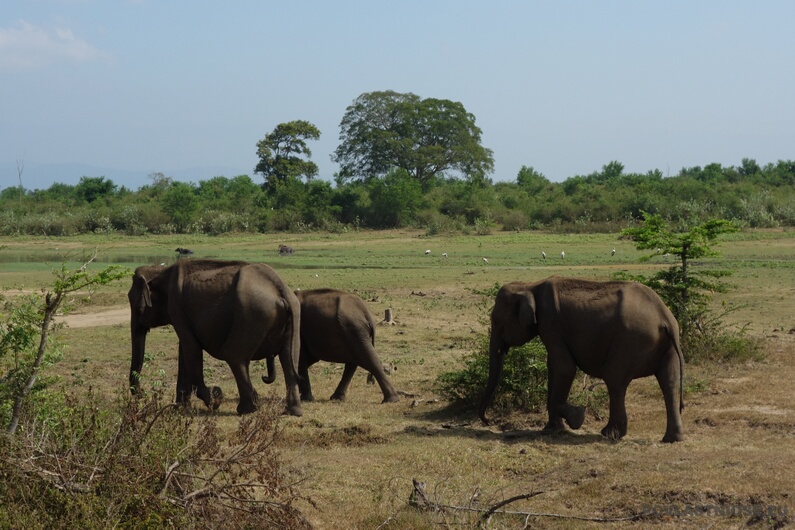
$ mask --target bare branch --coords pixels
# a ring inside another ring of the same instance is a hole
[[[426,486],[424,482],[412,479],[413,487],[408,504],[416,509],[433,512],[446,519],[450,512],[481,513],[480,525],[487,524],[494,514],[521,516],[525,517],[525,528],[529,527],[529,519],[543,517],[592,522],[617,522],[638,520],[643,515],[634,515],[623,517],[607,518],[539,512],[499,510],[500,508],[517,501],[531,498],[543,494],[542,491],[528,493],[517,495],[499,502],[488,508],[477,508],[470,506],[461,506],[436,502],[430,499],[425,491]],[[386,521],[381,526],[386,525]]]
[[[490,518],[492,514],[496,512],[501,507],[516,501],[531,498],[541,494],[545,492],[538,491],[540,492],[534,492],[518,495],[502,501],[497,503],[486,510],[482,517],[483,520],[486,520]]]

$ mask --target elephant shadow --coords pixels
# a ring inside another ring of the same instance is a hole
[[[405,428],[403,432],[420,437],[448,436],[463,437],[488,441],[499,441],[509,444],[533,441],[551,445],[580,445],[598,443],[611,444],[615,443],[598,433],[584,432],[577,432],[570,430],[549,432],[542,429],[522,428],[506,428],[498,431],[495,425],[487,426],[483,425],[475,412],[462,411],[454,406],[450,406],[437,410],[429,411],[418,414],[419,418],[432,422],[437,427],[429,427],[417,425],[411,425]]]

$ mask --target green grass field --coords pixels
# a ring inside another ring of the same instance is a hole
[[[512,496],[542,491],[539,495],[507,505],[505,510],[554,516],[499,515],[492,517],[489,528],[631,527],[739,527],[750,523],[764,527],[791,523],[792,517],[701,515],[620,520],[640,513],[644,507],[727,506],[784,506],[793,514],[791,493],[795,487],[795,400],[790,389],[795,370],[795,231],[770,230],[731,234],[717,248],[722,255],[694,265],[731,269],[733,290],[714,299],[715,309],[736,308],[724,317],[726,325],[765,339],[765,361],[737,364],[686,366],[685,443],[669,445],[659,443],[665,428],[665,412],[659,388],[653,378],[634,381],[628,392],[629,433],[624,440],[612,444],[599,436],[608,411],[591,409],[582,430],[548,437],[538,434],[546,414],[509,414],[490,427],[483,427],[473,412],[454,411],[432,391],[437,374],[462,367],[461,358],[474,350],[477,338],[487,332],[487,313],[491,300],[481,293],[496,285],[515,280],[534,281],[554,274],[607,280],[615,271],[648,272],[671,263],[664,257],[641,263],[632,243],[609,234],[569,235],[532,232],[429,236],[415,231],[354,232],[345,234],[281,234],[234,237],[173,236],[163,237],[0,238],[0,289],[7,296],[48,286],[63,253],[74,262],[98,249],[97,268],[113,262],[132,269],[137,265],[175,262],[175,247],[192,248],[195,257],[261,261],[272,265],[293,288],[333,287],[355,292],[367,301],[378,322],[390,307],[398,325],[377,327],[376,345],[382,359],[398,367],[390,378],[404,397],[399,403],[382,405],[379,387],[365,384],[365,373],[356,373],[346,403],[329,402],[343,367],[319,362],[310,371],[316,402],[304,404],[304,417],[284,417],[280,453],[304,498],[299,507],[318,528],[476,528],[480,511]],[[89,386],[110,396],[126,392],[130,355],[126,281],[103,288],[66,320],[70,325],[58,333],[67,347],[64,360],[54,366],[64,392],[79,393]],[[147,344],[148,359],[143,372],[144,385],[173,391],[176,380],[176,335],[169,328],[153,330]],[[226,364],[206,358],[207,382],[222,386],[226,399],[217,413],[218,421],[230,428],[236,424],[237,391]],[[425,482],[429,499],[449,507],[442,511],[420,511],[408,506],[413,479]],[[279,400],[285,393],[281,382],[268,389],[258,379],[265,365],[251,368],[260,395]],[[293,256],[278,256],[280,242],[296,248]],[[591,385],[579,378],[574,385]]]

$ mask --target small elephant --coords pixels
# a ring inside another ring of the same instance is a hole
[[[639,283],[619,281],[601,282],[558,277],[552,277],[535,283],[513,282],[505,285],[499,290],[491,316],[490,357],[489,377],[479,412],[481,420],[487,425],[486,412],[501,377],[504,357],[510,347],[522,345],[539,335],[547,350],[548,380],[548,422],[544,431],[564,430],[563,419],[573,429],[578,429],[585,420],[585,408],[573,406],[566,401],[578,367],[587,374],[604,380],[609,393],[610,407],[609,420],[601,432],[608,439],[619,439],[627,433],[625,398],[628,385],[633,379],[655,375],[662,390],[667,414],[667,426],[662,442],[683,441],[682,425],[684,360],[679,339],[679,326],[671,312],[653,290]]]
[[[353,375],[359,366],[370,372],[380,386],[384,397],[382,402],[394,402],[399,400],[399,395],[389,380],[374,348],[375,325],[368,307],[358,296],[343,291],[331,289],[295,291],[301,307],[301,348],[299,364],[299,385],[302,401],[313,401],[308,368],[318,361],[345,363],[342,379],[330,399],[335,400],[344,400]],[[267,361],[268,376],[262,376],[265,383],[272,383],[275,378],[272,358]]]
[[[187,402],[193,390],[209,406],[217,406],[220,389],[209,390],[204,384],[202,351],[227,362],[235,377],[240,397],[237,411],[241,414],[255,411],[258,398],[249,378],[249,361],[279,356],[287,389],[287,412],[298,417],[302,413],[297,378],[300,349],[300,305],[294,293],[272,268],[264,264],[214,260],[182,260],[171,266],[144,266],[136,268],[128,295],[131,311],[131,335],[132,353],[130,375],[131,391],[136,392],[139,388],[147,335],[151,328],[172,324],[179,340],[179,364],[177,386],[177,403]]]
[[[278,250],[279,254],[282,255],[291,255],[294,253],[294,249],[292,247],[282,244],[280,244]]]

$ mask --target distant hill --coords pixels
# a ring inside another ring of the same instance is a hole
[[[256,183],[258,177],[253,174],[253,168],[248,170],[237,168],[218,166],[211,166],[166,170],[162,169],[140,170],[127,170],[101,167],[78,163],[56,164],[35,164],[26,162],[22,176],[22,185],[29,190],[49,188],[54,182],[72,185],[78,184],[82,176],[95,177],[104,177],[112,181],[119,186],[125,186],[132,190],[136,190],[143,186],[152,183],[148,175],[159,172],[177,181],[198,183],[216,176],[224,176],[229,178],[248,173]],[[0,189],[19,185],[17,169],[15,164],[0,164]]]

